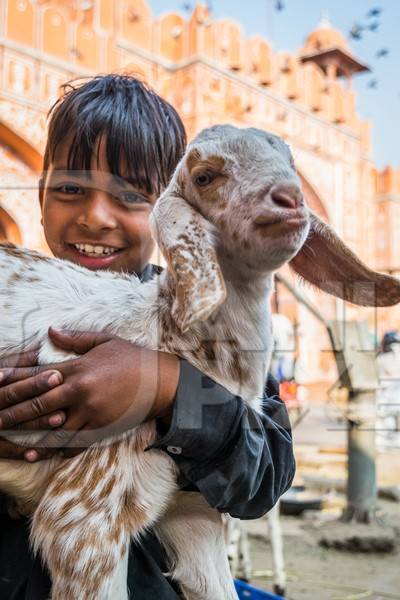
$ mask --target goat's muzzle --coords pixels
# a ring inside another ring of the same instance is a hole
[[[290,209],[297,209],[302,206],[303,202],[303,195],[299,186],[294,183],[280,183],[273,186],[270,191],[270,197],[275,206],[279,208]]]

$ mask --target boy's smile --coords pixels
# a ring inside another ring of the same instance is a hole
[[[120,249],[96,244],[96,245],[85,243],[70,243],[72,244],[67,244],[73,258],[72,261],[77,263],[90,269],[110,268],[114,262],[121,254],[126,249],[122,248]]]
[[[48,171],[44,175],[43,184],[40,195],[44,232],[48,245],[55,256],[69,260],[90,269],[109,269],[114,271],[141,272],[149,261],[154,245],[148,223],[148,218],[156,199],[155,195],[139,189],[131,183],[132,178],[122,178],[110,173],[106,158],[104,143],[100,142],[98,149],[98,158],[94,153],[90,171],[73,171],[67,169],[68,143],[60,145]]]

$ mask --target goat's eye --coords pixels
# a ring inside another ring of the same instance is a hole
[[[194,180],[195,184],[201,187],[207,186],[209,184],[215,179],[216,175],[216,174],[209,172],[205,172],[200,174]]]

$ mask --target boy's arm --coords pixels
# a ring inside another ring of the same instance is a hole
[[[176,357],[139,348],[121,339],[93,333],[52,333],[52,339],[58,346],[83,354],[80,358],[53,365],[37,366],[35,357],[25,353],[18,358],[17,367],[6,368],[5,378],[0,384],[0,417],[6,429],[15,426],[31,429],[48,429],[51,417],[64,415],[65,424],[44,436],[41,447],[24,453],[31,461],[49,457],[60,447],[64,447],[64,455],[71,455],[93,442],[120,431],[128,430],[153,414],[162,427],[161,415],[169,414],[173,405],[171,426],[159,439],[157,445],[174,457],[186,482],[197,487],[211,505],[237,516],[253,518],[267,512],[290,484],[294,470],[291,436],[285,408],[277,397],[265,399],[265,414],[260,416],[246,405],[242,399],[234,396],[184,361],[179,365]],[[0,457],[16,458],[23,449],[2,447],[0,442]],[[49,391],[49,369],[57,369],[62,381]],[[160,392],[154,402],[155,387]],[[275,388],[268,395],[277,393]]]
[[[286,408],[278,396],[278,385],[272,376],[268,377],[261,415],[251,408],[239,397],[233,395],[182,359],[178,388],[173,408],[170,426],[166,427],[162,420],[158,420],[160,437],[152,447],[165,451],[174,459],[182,475],[181,486],[194,485],[212,506],[235,517],[246,519],[258,518],[270,510],[281,496],[291,485],[295,470],[291,431]]]

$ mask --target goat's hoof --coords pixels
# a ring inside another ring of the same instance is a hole
[[[273,591],[276,595],[284,597],[286,589],[278,585],[274,585],[273,587]]]

